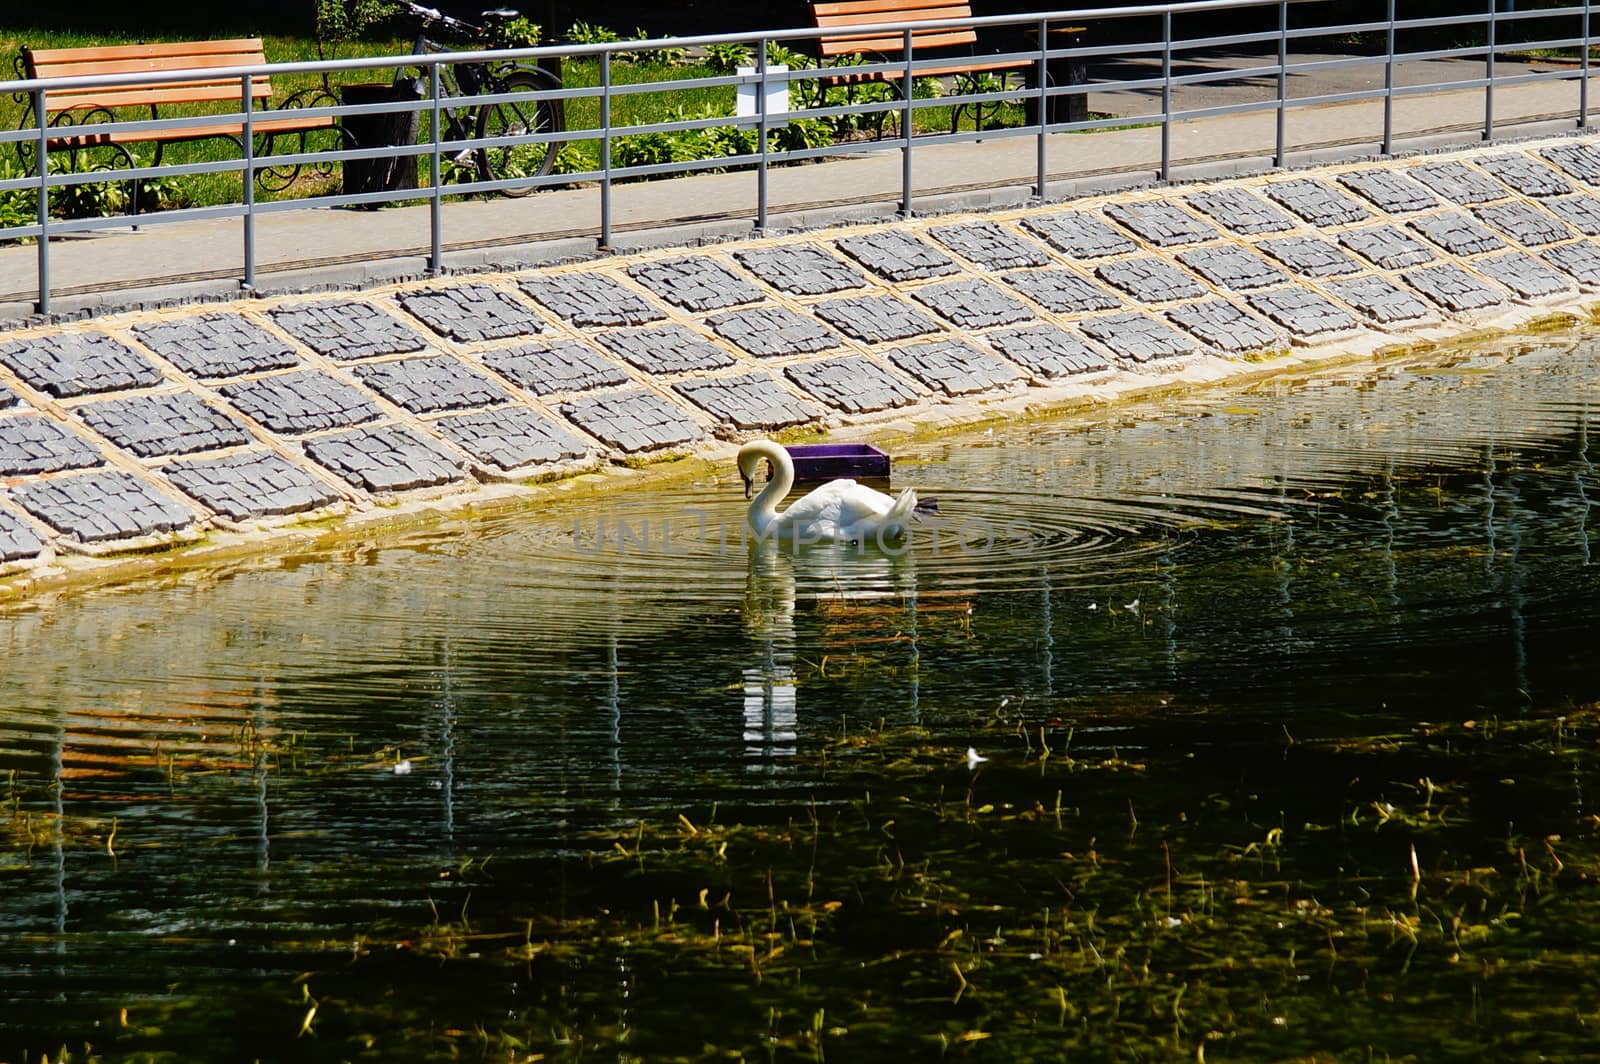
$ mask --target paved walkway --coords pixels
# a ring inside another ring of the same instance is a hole
[[[214,220],[122,230],[51,243],[53,310],[64,313],[236,294],[242,270],[242,234],[238,220]],[[423,275],[430,236],[426,206],[375,211],[291,210],[261,217],[257,225],[258,283],[265,292],[355,286]],[[450,203],[444,209],[445,264],[452,268],[549,263],[593,256],[599,231],[599,189],[588,187],[539,193],[523,199]],[[614,190],[613,247],[622,250],[751,235],[756,206],[755,174],[738,172],[620,185]],[[891,147],[849,158],[770,170],[770,226],[790,229],[889,216],[897,209],[902,182],[901,152]],[[918,212],[1021,204],[1032,195],[1037,171],[1037,138],[1003,137],[918,148],[913,157]],[[1083,135],[1057,134],[1047,141],[1048,199],[1153,183],[1160,158],[1159,129],[1143,128]],[[1181,122],[1172,132],[1172,156],[1178,178],[1261,171],[1270,167],[1277,123],[1274,110]],[[1381,100],[1291,110],[1286,121],[1291,165],[1371,155],[1380,148],[1383,115]],[[1398,99],[1395,110],[1397,148],[1477,142],[1485,115],[1481,90]],[[1497,132],[1513,137],[1575,126],[1578,84],[1551,81],[1500,88],[1495,101]],[[0,324],[27,319],[37,298],[35,247],[0,248]]]

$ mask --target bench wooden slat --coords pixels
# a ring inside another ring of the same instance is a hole
[[[262,56],[263,44],[261,37],[212,41],[161,42],[154,43],[111,46],[94,46],[50,49],[24,49],[32,62],[45,63],[82,60],[87,61],[110,60],[131,58],[200,56],[221,53],[251,53]],[[182,69],[182,64],[174,64],[172,69]]]
[[[93,132],[93,125],[83,126],[59,127],[64,131],[72,131],[70,135],[55,136],[50,139],[50,149],[94,147],[111,143],[162,142],[242,136],[243,128],[241,123],[220,123],[206,126],[191,126],[168,130],[158,130],[115,137]],[[332,127],[335,121],[332,116],[276,117],[280,112],[275,112],[275,117],[252,120],[252,130],[259,134],[291,132]]]
[[[188,57],[179,63],[156,59],[133,59],[100,60],[93,62],[39,64],[34,66],[32,76],[44,79],[60,77],[85,76],[132,73],[163,73],[173,71],[255,65],[261,56],[230,54]],[[256,78],[265,79],[266,75],[255,75]]]
[[[903,35],[864,36],[829,38],[822,39],[821,53],[826,57],[841,55],[871,53],[883,55],[898,55],[903,51],[904,41]],[[913,34],[913,48],[919,53],[924,49],[975,44],[977,38],[969,33],[937,34],[927,33],[922,35]]]
[[[112,90],[108,88],[63,91],[46,95],[47,113],[97,108],[142,107],[189,103],[229,103],[237,105],[242,103],[239,85],[231,81],[209,83],[184,83],[156,88],[136,85],[124,85]],[[272,95],[270,85],[252,83],[252,99],[269,101]]]
[[[811,5],[819,24],[837,17],[863,14],[890,15],[894,18],[880,18],[876,21],[904,21],[943,18],[968,18],[972,16],[970,5],[962,0],[822,0]]]

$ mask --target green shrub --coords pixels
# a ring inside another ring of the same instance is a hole
[[[33,189],[21,189],[0,191],[0,229],[33,224],[37,219],[37,193]],[[27,176],[19,166],[8,159],[0,161],[0,180],[12,180]]]
[[[619,34],[605,27],[581,21],[575,21],[569,28],[566,36],[569,41],[579,44],[589,44],[612,43],[618,42],[622,39]]]
[[[752,65],[752,51],[748,45],[736,42],[705,45],[705,64],[716,74],[725,75],[734,73],[738,67]]]
[[[795,151],[825,146],[834,141],[834,129],[827,120],[816,118],[796,118],[788,121],[785,125],[769,131],[769,145],[776,151]]]
[[[567,174],[585,172],[599,168],[579,144],[569,143],[560,146],[552,165],[552,174]]]
[[[527,18],[520,16],[514,19],[491,22],[487,27],[488,41],[492,47],[510,49],[537,47],[541,39],[541,27]]]
[[[618,138],[611,146],[612,163],[614,167],[650,166],[678,161],[678,139],[668,133],[656,132]]]

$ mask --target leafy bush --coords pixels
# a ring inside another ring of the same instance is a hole
[[[315,26],[316,54],[319,59],[326,60],[337,58],[339,49],[343,46],[364,38],[401,9],[393,0],[315,0]],[[324,91],[331,91],[330,74],[325,72],[321,75]]]
[[[527,18],[520,16],[514,19],[491,21],[486,27],[486,36],[491,47],[509,49],[537,47],[541,39],[541,27]]]
[[[679,161],[679,140],[672,135],[661,131],[618,138],[611,146],[612,163],[614,167],[649,166]]]
[[[581,21],[576,21],[569,28],[566,35],[571,42],[579,44],[595,44],[619,42],[622,38],[616,32],[605,27]]]
[[[826,146],[834,141],[834,129],[827,120],[816,118],[798,118],[789,120],[784,126],[769,131],[769,145],[777,151],[795,151]]]
[[[705,45],[705,63],[714,73],[724,75],[734,73],[739,66],[752,66],[752,51],[748,45],[736,42]]]
[[[564,144],[560,146],[552,165],[552,174],[565,174],[586,172],[598,168],[579,144]]]
[[[32,189],[0,190],[0,228],[8,228],[31,224],[37,220],[37,193]],[[0,160],[0,180],[12,180],[27,176],[21,168],[9,160]]]

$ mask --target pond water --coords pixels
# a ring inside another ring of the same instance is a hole
[[[736,474],[430,533],[400,546],[363,547],[175,578],[167,585],[92,593],[0,616],[0,1059],[978,1060],[1590,1059],[1600,1021],[1600,779],[1600,529],[1600,342],[1571,337],[1369,365],[1111,416],[1008,425],[897,447],[893,482],[939,498],[940,514],[899,552],[745,547]]]

